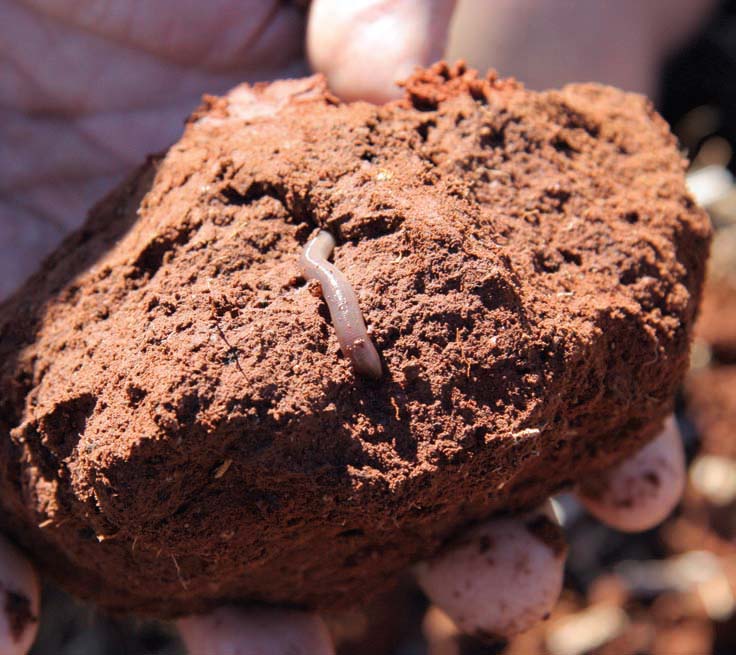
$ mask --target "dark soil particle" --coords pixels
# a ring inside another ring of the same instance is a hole
[[[527,530],[540,541],[550,548],[556,556],[560,556],[565,552],[567,548],[564,536],[559,526],[545,516],[541,515],[527,521],[526,526]]]
[[[542,94],[456,66],[436,65],[405,82],[406,99],[383,106],[339,103],[317,77],[236,89],[224,98],[207,97],[169,153],[151,158],[138,173],[93,208],[88,220],[0,310],[0,524],[64,587],[113,611],[167,616],[204,609],[225,601],[284,603],[323,608],[353,604],[386,586],[407,564],[433,554],[464,527],[490,514],[531,508],[561,486],[606,469],[656,434],[685,370],[710,236],[709,222],[685,191],[682,160],[669,129],[644,98],[603,86],[578,84]],[[336,236],[335,262],[354,288],[387,372],[379,384],[356,378],[339,349],[324,301],[297,280],[299,253],[318,228]]]
[[[5,600],[4,609],[12,637],[16,642],[19,641],[26,630],[29,624],[34,623],[39,619],[32,613],[30,601],[26,596],[18,593],[4,590]]]

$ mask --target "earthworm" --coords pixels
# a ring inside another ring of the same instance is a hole
[[[307,280],[315,279],[320,283],[323,295],[328,307],[342,352],[351,361],[356,372],[377,379],[382,376],[382,367],[380,358],[368,334],[355,292],[343,274],[332,264],[327,261],[335,246],[335,240],[329,232],[321,230],[315,237],[308,241],[300,257],[299,263],[302,273]]]

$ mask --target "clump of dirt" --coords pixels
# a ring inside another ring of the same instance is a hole
[[[242,600],[324,607],[347,605],[386,586],[409,563],[433,554],[456,531],[489,514],[530,507],[565,485],[612,465],[657,433],[685,370],[710,236],[708,220],[687,193],[675,140],[646,99],[594,84],[541,93],[526,91],[516,83],[441,64],[408,79],[405,99],[382,106],[339,103],[317,77],[235,89],[225,98],[209,98],[191,118],[182,139],[98,205],[83,228],[68,239],[0,313],[0,521],[50,576],[75,593],[113,610],[166,616]],[[324,303],[298,276],[298,255],[316,229],[328,229],[338,241],[333,258],[354,288],[386,370],[379,383],[356,377],[340,352]]]

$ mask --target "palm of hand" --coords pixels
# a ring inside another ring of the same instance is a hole
[[[203,89],[216,94],[244,81],[299,74],[306,70],[303,54],[304,9],[277,1],[218,0],[212,3],[144,3],[133,0],[104,3],[83,0],[72,4],[58,0],[29,0],[22,5],[10,4],[3,11],[8,34],[1,51],[0,97],[4,98],[0,128],[0,245],[0,299],[8,294],[36,267],[38,261],[57,244],[66,232],[80,224],[89,206],[139,163],[146,153],[161,150],[174,141],[182,130],[182,120],[198,103]]]

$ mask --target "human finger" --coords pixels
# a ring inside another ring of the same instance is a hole
[[[4,611],[0,613],[0,652],[4,655],[24,655],[30,650],[37,632],[40,607],[40,586],[37,574],[27,559],[12,545],[0,536],[0,591]]]
[[[316,615],[292,610],[262,609],[244,609],[232,607],[222,607],[208,614],[191,616],[178,620],[178,628],[189,655],[333,655],[334,651],[326,626]]]
[[[578,497],[591,514],[607,525],[625,532],[634,532],[650,529],[662,521],[674,509],[683,493],[686,478],[685,459],[681,437],[674,418],[669,418],[660,434],[632,457],[626,460],[610,471],[581,483],[576,491]]]
[[[559,526],[545,512],[539,511],[525,517],[493,519],[474,529],[460,542],[443,554],[430,561],[419,564],[415,569],[417,580],[432,602],[448,614],[462,632],[483,637],[509,636],[524,631],[547,616],[554,606],[561,592],[566,546]]]
[[[455,0],[357,0],[349,2],[342,0],[314,0],[311,6],[307,29],[307,50],[311,64],[315,70],[326,75],[331,89],[344,100],[360,99],[379,103],[401,95],[394,82],[408,76],[416,66],[428,64],[442,57]]]

